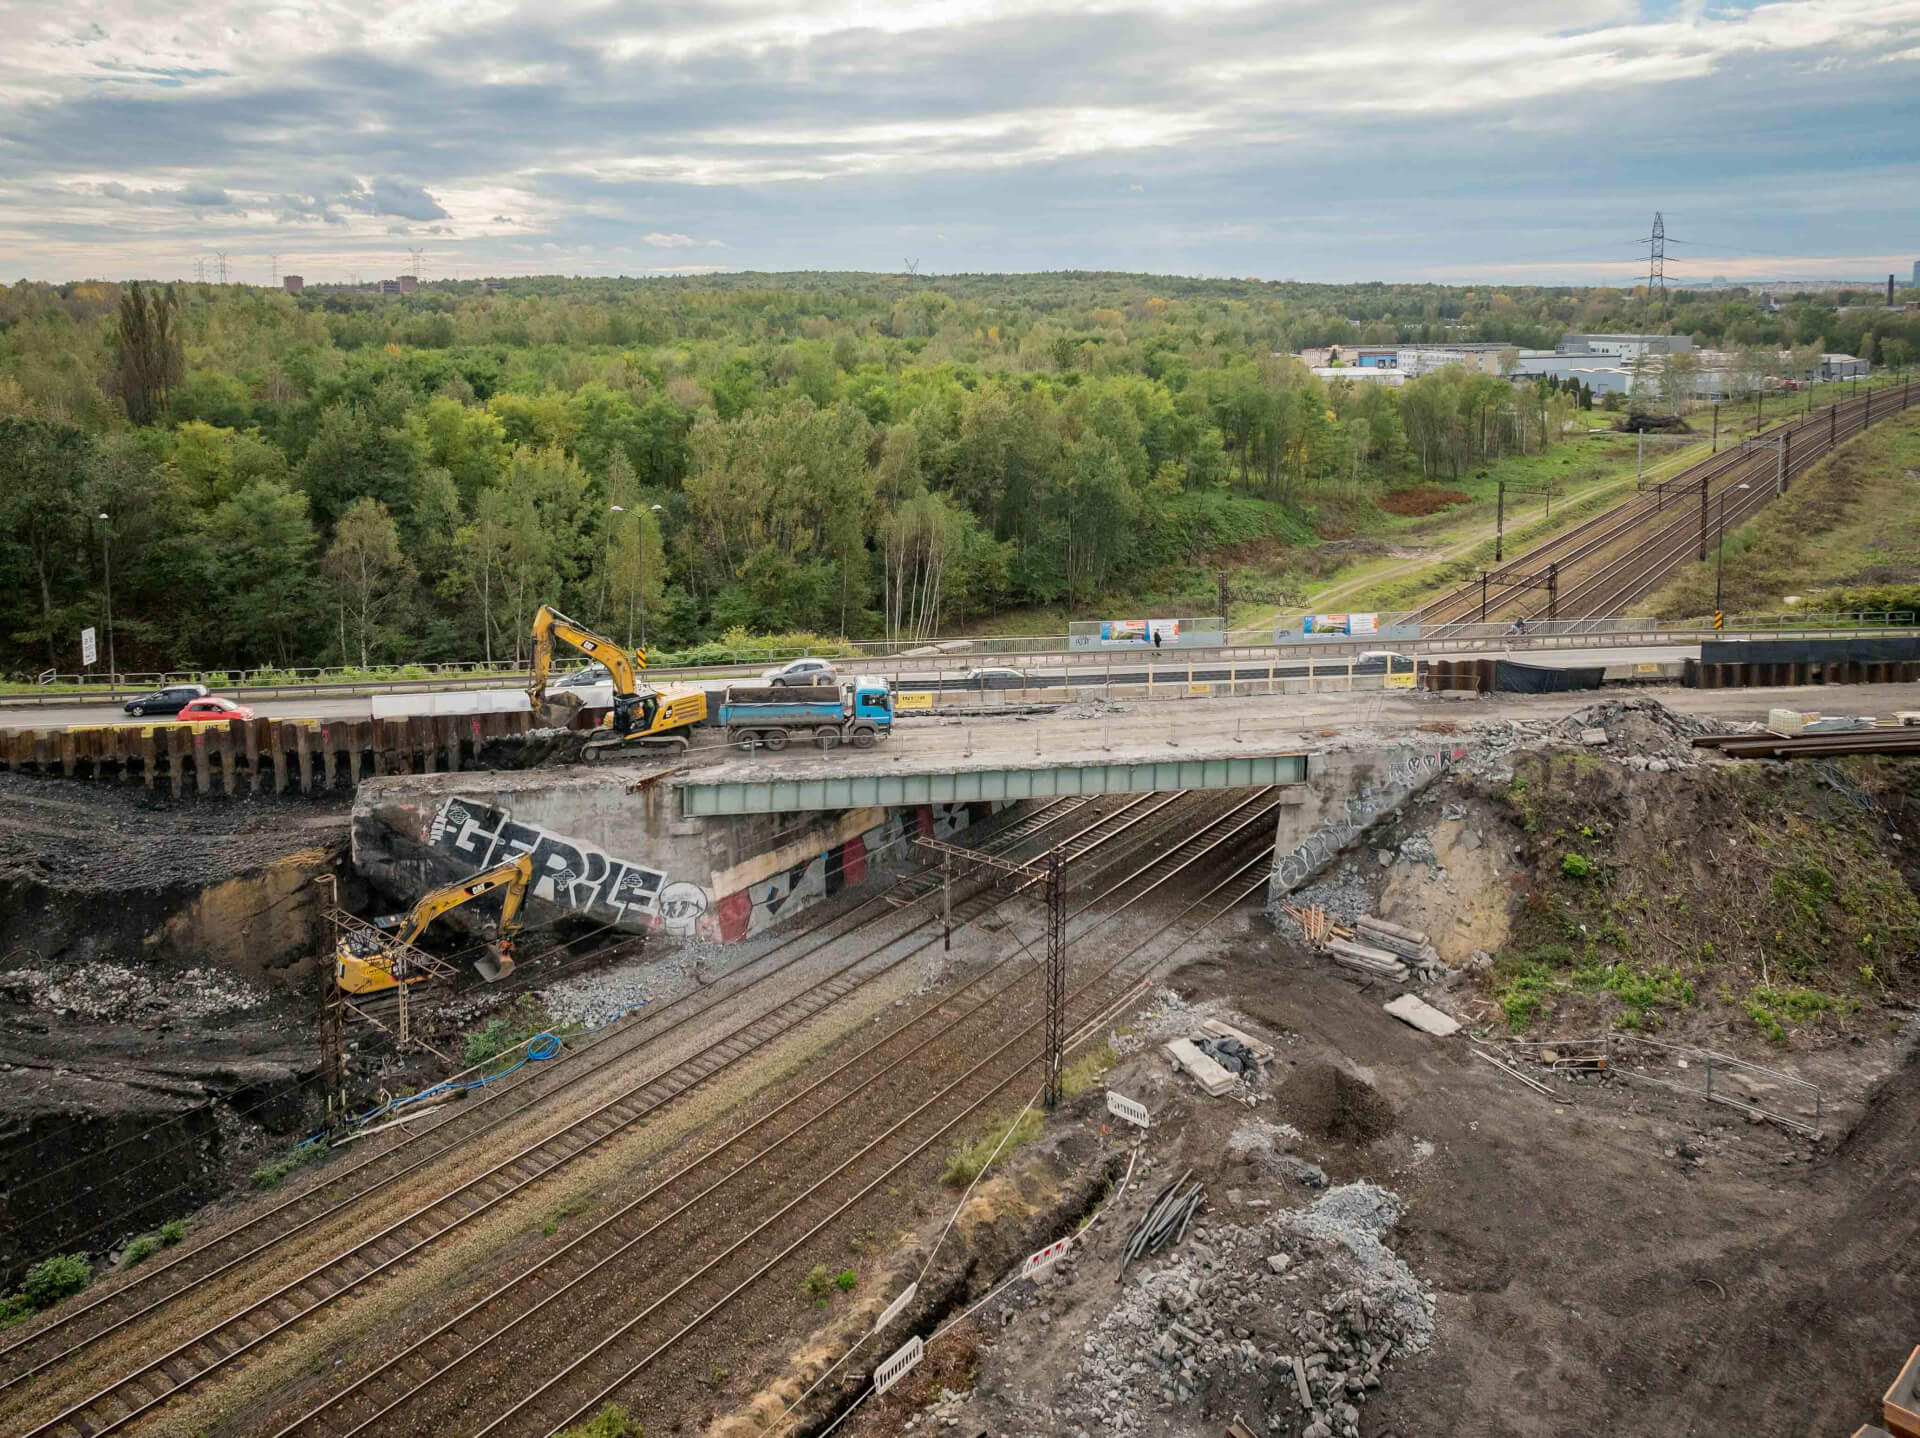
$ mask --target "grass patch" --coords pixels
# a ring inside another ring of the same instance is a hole
[[[1002,1117],[995,1121],[987,1133],[975,1142],[957,1145],[950,1151],[941,1181],[954,1186],[963,1186],[975,1181],[997,1151],[1004,1157],[1038,1136],[1044,1128],[1044,1119],[1039,1110],[1030,1108],[1021,1112],[1017,1118]],[[1009,1123],[1013,1127],[1008,1135]]]
[[[1694,983],[1676,968],[1640,969],[1628,964],[1613,964],[1585,966],[1575,971],[1572,981],[1577,989],[1594,994],[1611,994],[1628,1010],[1616,1019],[1618,1027],[1638,1029],[1644,1026],[1649,1012],[1663,1006],[1688,1007],[1696,1001]]]
[[[1513,976],[1505,987],[1496,991],[1495,996],[1511,1032],[1520,1033],[1526,1029],[1550,995],[1563,986],[1554,978],[1551,968],[1539,963],[1532,963]]]
[[[617,1404],[609,1403],[604,1406],[590,1419],[563,1430],[558,1438],[644,1438],[643,1425],[639,1420],[630,1416],[625,1408]]]
[[[1064,1095],[1070,1097],[1076,1096],[1096,1086],[1118,1059],[1110,1044],[1104,1043],[1084,1054],[1061,1072],[1061,1088]]]
[[[328,1141],[321,1139],[295,1148],[285,1157],[262,1164],[251,1173],[250,1180],[254,1187],[264,1189],[276,1187],[292,1172],[325,1156],[329,1150]]]
[[[578,1024],[557,1024],[543,1002],[534,994],[521,994],[504,1014],[497,1016],[478,1029],[467,1031],[463,1036],[463,1058],[467,1065],[475,1067],[492,1064],[504,1059],[498,1066],[502,1068],[518,1057],[518,1051],[528,1040],[542,1033],[561,1035],[578,1031]]]

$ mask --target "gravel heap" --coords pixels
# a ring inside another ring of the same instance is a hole
[[[79,965],[63,972],[37,968],[19,968],[0,975],[0,1000],[86,1020],[119,1021],[149,1018],[198,1019],[256,1008],[269,998],[225,970],[197,967],[171,973],[132,968],[109,961]]]
[[[1708,753],[1692,748],[1692,740],[1698,735],[1725,732],[1728,726],[1710,718],[1681,714],[1646,696],[1607,701],[1570,714],[1551,728],[1554,737],[1584,745],[1584,734],[1595,729],[1606,731],[1608,741],[1602,746],[1590,746],[1592,751],[1614,757],[1629,767],[1658,772],[1708,761]]]
[[[1298,908],[1319,907],[1336,919],[1350,926],[1354,918],[1374,913],[1376,900],[1372,884],[1361,864],[1361,851],[1341,860],[1314,882],[1294,890],[1284,897],[1284,903]],[[1291,934],[1304,937],[1296,924],[1283,914],[1277,920]]]
[[[665,939],[647,944],[645,957],[629,960],[552,984],[543,991],[547,1007],[555,1021],[593,1028],[611,1022],[626,1011],[675,998],[696,986],[701,961],[713,947],[695,940]]]
[[[1332,1189],[1307,1209],[1281,1212],[1262,1225],[1202,1227],[1153,1271],[1132,1271],[1120,1299],[1082,1341],[1082,1358],[1052,1413],[1059,1431],[1079,1437],[1194,1432],[1187,1421],[1200,1394],[1214,1413],[1238,1411],[1258,1433],[1315,1438],[1357,1438],[1359,1405],[1380,1388],[1391,1360],[1427,1348],[1433,1337],[1433,1299],[1380,1238],[1400,1212],[1394,1194],[1364,1182]]]
[[[1187,1003],[1173,988],[1162,986],[1154,993],[1152,1005],[1139,1013],[1133,1033],[1123,1035],[1109,1033],[1109,1043],[1115,1053],[1124,1057],[1140,1051],[1154,1044],[1198,1032],[1203,1019],[1214,1016],[1212,1005],[1197,1006]]]

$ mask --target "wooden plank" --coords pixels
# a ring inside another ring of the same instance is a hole
[[[246,720],[229,720],[221,729],[217,736],[217,745],[220,761],[223,793],[230,797],[236,795],[237,785],[235,755],[237,742],[241,740]]]
[[[154,786],[157,763],[157,748],[154,730],[149,726],[143,726],[140,732],[139,748],[145,787],[150,789]]]
[[[285,793],[287,786],[286,734],[284,721],[272,720],[268,731],[269,757],[273,775],[272,792],[276,794]]]
[[[58,737],[58,764],[63,775],[73,777],[76,771],[77,751],[76,736],[69,732],[62,732]]]
[[[204,796],[210,792],[210,779],[208,749],[208,736],[204,725],[195,723],[190,736],[190,740],[195,772],[195,786],[198,793]]]
[[[361,776],[363,749],[367,747],[370,736],[370,725],[362,721],[353,721],[347,725],[348,765],[350,782],[357,789]]]
[[[167,746],[170,792],[177,797],[182,793],[187,749],[187,736],[178,725],[167,730]]]
[[[318,728],[318,741],[323,775],[322,786],[324,791],[331,791],[335,783],[335,728],[324,723]]]
[[[456,716],[448,715],[440,717],[439,722],[445,767],[448,772],[458,772],[461,768],[461,739],[460,726]]]
[[[423,716],[413,716],[407,721],[409,745],[419,752],[423,773],[432,774],[437,770],[435,740],[431,719]]]

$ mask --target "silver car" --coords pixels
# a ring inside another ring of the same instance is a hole
[[[791,686],[832,685],[837,683],[837,672],[833,664],[823,659],[802,658],[762,671],[761,679],[770,686]]]

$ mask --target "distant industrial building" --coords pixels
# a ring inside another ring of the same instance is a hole
[[[298,293],[304,289],[304,280],[302,276],[293,274],[283,276],[282,283],[284,291],[291,293]]]
[[[1693,349],[1691,337],[1683,335],[1638,334],[1569,334],[1563,335],[1556,352],[1568,355],[1603,356],[1621,359],[1631,359],[1650,354],[1664,354],[1684,352]]]
[[[1375,364],[1357,365],[1332,365],[1310,366],[1310,372],[1318,378],[1325,380],[1341,380],[1360,383],[1375,383],[1393,387],[1404,385],[1411,376],[1391,365]]]
[[[403,274],[397,277],[398,292],[404,294],[412,293],[418,288],[418,277],[410,274]]]

